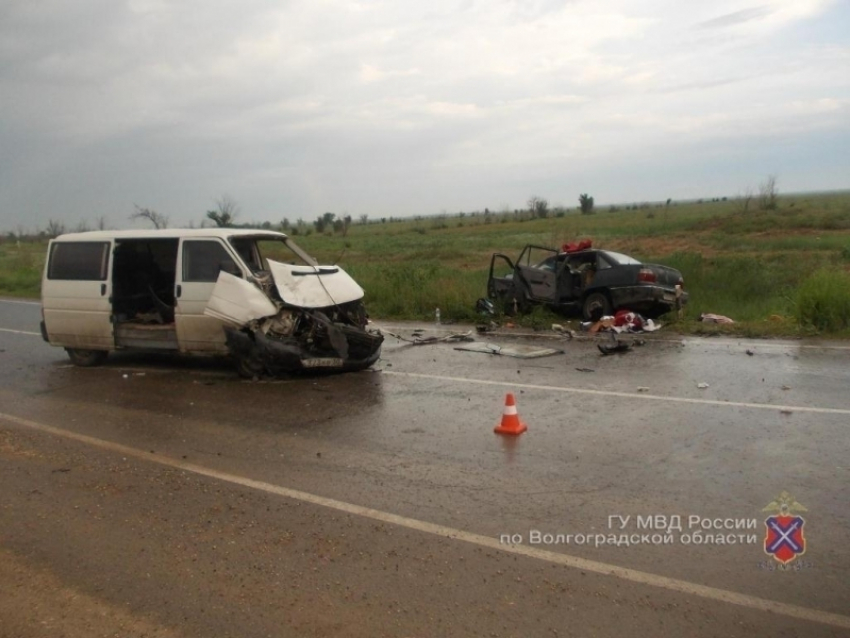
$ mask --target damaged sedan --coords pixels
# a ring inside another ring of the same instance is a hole
[[[74,364],[84,366],[100,364],[110,351],[127,350],[231,355],[241,375],[250,377],[306,370],[344,371],[367,368],[379,358],[383,335],[368,329],[362,288],[339,266],[321,266],[281,232],[236,229],[169,229],[149,231],[100,231],[62,235],[50,242],[42,283],[42,336],[51,344],[65,348]]]
[[[678,270],[663,265],[643,263],[629,256],[612,251],[593,248],[589,239],[579,243],[565,245],[559,250],[543,246],[527,245],[515,262],[504,254],[496,253],[491,256],[487,290],[488,298],[500,305],[502,310],[509,315],[528,311],[533,305],[542,304],[565,314],[581,314],[586,320],[597,319],[623,309],[640,312],[648,317],[653,318],[682,307],[688,300],[682,275]]]

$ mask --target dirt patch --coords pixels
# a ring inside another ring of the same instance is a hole
[[[56,576],[47,570],[32,566],[9,551],[0,549],[0,616],[3,620],[0,635],[24,638],[31,636],[63,636],[67,638],[89,638],[93,636],[122,636],[128,638],[179,638],[182,634],[114,605],[67,586]]]

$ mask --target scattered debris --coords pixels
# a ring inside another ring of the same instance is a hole
[[[725,316],[709,313],[702,313],[699,318],[699,321],[706,323],[731,324],[736,323],[732,319]]]
[[[791,389],[791,387],[787,385],[784,385],[780,388],[784,391],[786,391]]]
[[[614,325],[613,317],[610,316],[604,317],[592,322],[591,321],[583,322],[580,325],[582,330],[591,333],[589,334],[594,334],[602,330],[613,329]]]
[[[385,334],[389,335],[401,341],[415,345],[425,345],[444,342],[455,342],[474,341],[471,330],[463,333],[452,333],[448,335],[438,336],[420,337],[423,333],[420,329],[412,333],[412,338],[408,338],[384,330]]]
[[[566,328],[560,324],[552,324],[551,330],[560,334],[568,337],[571,339],[576,337],[578,335],[572,329]]]
[[[703,382],[697,384],[697,388],[702,389],[706,389],[710,387],[711,386],[707,383]]]
[[[753,356],[755,354],[753,350],[748,349],[747,348],[746,353],[748,356]]]
[[[592,373],[596,371],[594,369],[586,368],[575,368],[577,371],[585,373]]]
[[[637,388],[637,392],[642,393],[649,392],[650,388],[648,387],[643,387],[643,386]]]
[[[597,344],[597,346],[602,355],[607,355],[623,353],[627,352],[631,349],[631,345],[618,340],[613,344]]]
[[[625,310],[620,310],[613,316],[603,316],[592,322],[583,322],[581,325],[582,330],[595,334],[599,332],[603,332],[621,333],[626,332],[633,333],[654,332],[662,328],[662,324],[657,324],[651,319],[646,319],[642,316],[631,311]]]
[[[663,326],[654,323],[652,319],[646,319],[641,315],[630,310],[622,309],[616,312],[614,316],[614,329],[619,328],[618,332],[626,331],[635,333],[644,332],[654,332]]]
[[[789,415],[793,414],[793,411],[789,409],[784,409],[780,410],[780,413],[784,415]]]
[[[460,351],[465,351],[507,356],[523,359],[538,358],[564,353],[564,351],[551,348],[543,348],[535,346],[514,345],[508,346],[502,346],[497,344],[477,342],[473,344],[456,347],[454,349]]]
[[[489,299],[483,298],[479,298],[476,303],[476,311],[480,314],[489,316],[493,316],[497,313],[494,305]]]

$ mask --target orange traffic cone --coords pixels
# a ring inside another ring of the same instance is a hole
[[[519,419],[513,393],[506,393],[505,406],[501,422],[493,431],[500,434],[517,435],[521,434],[527,430],[527,425]]]

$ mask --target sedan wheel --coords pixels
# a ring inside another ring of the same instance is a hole
[[[583,304],[583,318],[588,321],[612,314],[612,306],[607,296],[603,293],[599,292],[595,292],[587,296]]]

